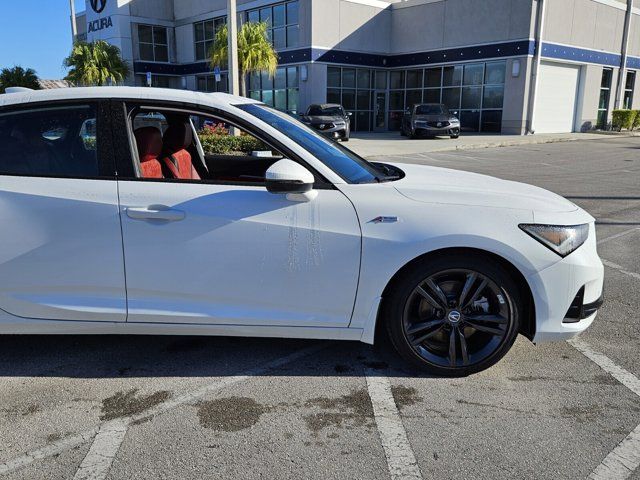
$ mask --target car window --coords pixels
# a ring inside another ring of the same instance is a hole
[[[170,181],[203,181],[230,182],[254,185],[264,185],[266,171],[273,163],[283,158],[282,154],[262,140],[251,134],[230,124],[221,118],[206,114],[199,114],[167,109],[155,111],[142,109],[132,112],[131,123],[135,145],[131,146],[137,155],[139,178]]]
[[[343,146],[322,136],[295,119],[274,109],[261,104],[248,104],[236,106],[241,109],[263,121],[285,135],[298,144],[330,168],[348,183],[371,183],[377,181],[384,175],[371,164]]]
[[[96,107],[88,105],[29,110],[0,114],[0,141],[3,147],[0,151],[0,175],[56,176],[71,177],[99,177],[97,148]]]
[[[416,107],[416,114],[419,115],[441,115],[441,114],[445,115],[449,114],[447,107],[443,105],[420,105]]]

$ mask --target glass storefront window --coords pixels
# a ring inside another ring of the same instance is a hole
[[[360,89],[369,89],[370,87],[370,78],[371,74],[370,70],[360,69],[358,69],[357,74],[357,88]]]
[[[144,61],[161,62],[169,62],[167,27],[144,25],[138,25],[138,32],[139,54],[140,59]]]
[[[441,86],[442,78],[442,68],[431,68],[426,70],[425,71],[425,78],[424,85],[426,88],[439,87]]]
[[[463,66],[448,66],[443,68],[443,75],[442,86],[457,86],[461,85],[462,78],[462,74]]]
[[[485,79],[485,84],[495,85],[496,84],[505,84],[505,77],[506,63],[503,61],[499,62],[489,63],[486,64]]]
[[[202,61],[208,58],[210,49],[212,48],[217,31],[226,24],[226,17],[223,16],[200,22],[194,23],[195,55],[196,61]]]
[[[611,89],[613,69],[607,68],[603,68],[598,109],[597,118],[597,128],[603,129],[607,127],[608,121],[608,111]]]
[[[461,109],[477,109],[481,108],[482,94],[482,87],[464,87],[462,90],[462,94]]]
[[[390,74],[390,89],[394,90],[395,89],[404,89],[405,85],[404,80],[405,71],[391,71]]]
[[[358,112],[373,110],[372,96],[376,90],[382,90],[383,98],[388,101],[379,116],[387,119],[387,127],[392,130],[398,128],[404,109],[419,103],[443,103],[461,118],[462,127],[468,131],[500,131],[501,126],[506,66],[506,61],[494,61],[485,63],[474,63],[402,70],[378,71],[345,67],[327,67],[327,99],[333,103],[341,102],[346,108],[353,103]],[[364,114],[356,114],[361,120],[356,122],[360,129],[364,123]],[[377,127],[384,126],[384,121],[379,124],[376,119]],[[369,116],[371,126],[373,117]]]
[[[334,67],[327,67],[327,87],[334,87],[341,88],[341,69]]]
[[[416,104],[422,103],[422,90],[408,90],[406,93],[406,100],[405,104],[406,108],[410,108],[412,106]]]
[[[485,86],[484,89],[483,104],[483,108],[492,108],[501,109],[503,108],[504,90],[504,86]]]
[[[350,90],[343,89],[342,92],[342,106],[343,106],[345,110],[355,110],[355,90],[348,89]]]
[[[439,88],[437,89],[430,89],[424,90],[423,97],[423,102],[426,103],[441,103],[441,92]]]
[[[633,96],[635,85],[636,74],[635,71],[628,71],[626,76],[625,85],[624,97],[623,102],[623,109],[632,109],[633,105]]]
[[[342,85],[340,85],[344,88],[356,88],[356,70],[349,68],[342,68]]]
[[[406,74],[406,88],[411,89],[422,88],[423,84],[423,79],[422,81],[423,74],[423,70],[409,70]]]
[[[442,91],[442,103],[446,105],[450,110],[455,111],[459,110],[460,106],[460,102],[461,90],[460,88],[444,88]]]
[[[464,70],[463,85],[482,85],[484,78],[484,64],[468,64],[464,66]]]
[[[254,99],[261,100],[266,104],[272,106],[276,109],[293,113],[297,113],[299,100],[299,78],[298,67],[282,67],[277,69],[273,79],[266,72],[253,74],[249,76],[248,83],[249,97]]]
[[[257,22],[258,21],[266,22],[268,25],[268,37],[276,49],[296,47],[299,45],[299,23],[298,0],[286,2],[282,2],[269,6],[247,11],[244,17],[245,21]]]

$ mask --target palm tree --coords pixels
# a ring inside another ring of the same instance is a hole
[[[238,33],[238,64],[241,94],[246,97],[246,75],[252,73],[266,71],[272,78],[275,74],[278,63],[278,56],[268,38],[267,31],[268,25],[263,22],[245,22]],[[228,61],[228,33],[227,26],[223,25],[216,33],[213,46],[209,53],[211,67],[225,65]]]
[[[120,49],[102,40],[89,43],[83,42],[77,42],[72,49],[71,53],[64,61],[64,66],[70,70],[65,79],[77,85],[95,85],[102,86],[108,84],[116,84],[125,81],[130,72],[129,65],[122,58]]]
[[[12,68],[4,68],[0,73],[0,93],[5,93],[5,89],[11,87],[24,87],[36,90],[41,89],[36,71],[30,68],[26,69],[20,66],[15,66]]]

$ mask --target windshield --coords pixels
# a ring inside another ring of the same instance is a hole
[[[294,141],[321,161],[335,172],[348,183],[371,183],[384,180],[384,174],[378,170],[374,166],[351,151],[340,145],[320,135],[300,122],[285,114],[274,109],[261,104],[244,104],[236,107],[265,122]]]
[[[449,111],[446,106],[440,105],[434,104],[436,105],[420,105],[416,107],[416,114],[419,115],[442,115],[440,114],[448,115]]]
[[[338,106],[327,107],[323,108],[319,106],[310,106],[307,116],[342,116],[343,114],[342,108]]]

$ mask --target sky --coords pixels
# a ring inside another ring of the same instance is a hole
[[[62,79],[67,73],[62,65],[63,60],[69,53],[72,45],[70,19],[70,7],[69,0],[0,0],[2,7],[2,13],[0,17],[0,68],[11,67],[19,65],[25,68],[33,68],[41,79]],[[85,0],[76,0],[76,11],[85,11]]]

